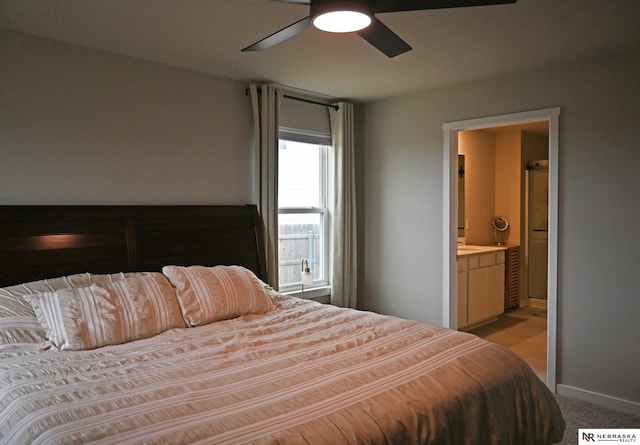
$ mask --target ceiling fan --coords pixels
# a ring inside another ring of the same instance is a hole
[[[322,30],[332,32],[356,32],[368,42],[390,58],[405,53],[413,48],[374,16],[380,13],[478,6],[514,3],[518,0],[271,0],[289,3],[310,5],[310,12],[308,16],[243,49],[242,51],[260,51],[271,47],[304,31],[312,25]]]

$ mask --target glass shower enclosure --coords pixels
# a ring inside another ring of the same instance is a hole
[[[547,299],[548,240],[548,191],[549,185],[548,160],[530,161],[527,166],[527,223],[525,260],[527,264],[528,297],[543,300]]]

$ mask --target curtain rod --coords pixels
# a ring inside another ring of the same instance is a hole
[[[293,100],[307,103],[311,104],[324,106],[332,108],[334,108],[336,111],[339,110],[339,105],[327,104],[321,102],[315,101],[308,99],[283,94],[283,97],[289,99]]]
[[[339,106],[337,105],[323,103],[321,102],[294,96],[283,94],[283,97],[289,99],[306,103],[328,107],[335,109],[336,111],[339,110]],[[245,95],[249,95],[249,89],[245,89]],[[258,93],[262,90],[258,89]]]

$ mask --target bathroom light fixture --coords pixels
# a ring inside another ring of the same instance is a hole
[[[313,25],[317,28],[327,32],[342,33],[358,31],[367,27],[371,24],[374,14],[372,1],[368,0],[311,0],[310,9],[310,18]]]
[[[313,285],[313,274],[310,269],[307,260],[303,258],[302,262],[301,275],[301,295],[304,299],[304,285],[308,286]]]

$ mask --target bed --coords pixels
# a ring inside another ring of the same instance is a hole
[[[279,294],[266,284],[261,222],[254,205],[242,206],[0,206],[0,444],[108,443],[185,444],[199,443],[312,444],[549,444],[561,441],[565,424],[555,398],[524,361],[504,348],[468,334],[399,318],[342,308]]]

